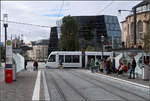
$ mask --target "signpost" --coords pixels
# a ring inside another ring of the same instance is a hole
[[[5,74],[5,82],[8,83],[12,83],[13,78],[13,74],[12,63],[12,44],[11,40],[7,40],[6,43],[6,58],[5,62],[6,60]]]

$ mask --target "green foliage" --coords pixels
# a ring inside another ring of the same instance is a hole
[[[86,49],[86,51],[94,51],[94,47],[93,47],[89,45]]]
[[[73,17],[69,16],[67,16],[63,18],[63,23],[61,27],[61,30],[62,34],[60,39],[60,43],[59,43],[62,49],[62,50],[67,51],[74,51],[79,49],[79,42],[78,42],[76,34],[77,34],[78,30],[78,25],[76,21]]]

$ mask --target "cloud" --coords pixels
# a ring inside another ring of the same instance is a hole
[[[65,15],[61,14],[45,14],[42,16],[54,17],[63,17]]]

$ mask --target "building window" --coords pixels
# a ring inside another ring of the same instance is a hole
[[[139,39],[142,40],[143,40],[143,25],[142,21],[139,21],[138,24],[138,29]]]
[[[150,21],[149,19],[148,27],[148,31],[150,34]]]
[[[131,34],[133,34],[134,30],[134,25],[132,21],[131,26]]]

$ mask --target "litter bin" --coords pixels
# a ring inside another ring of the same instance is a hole
[[[5,69],[5,82],[8,83],[12,83],[13,79],[13,70],[11,69]]]

